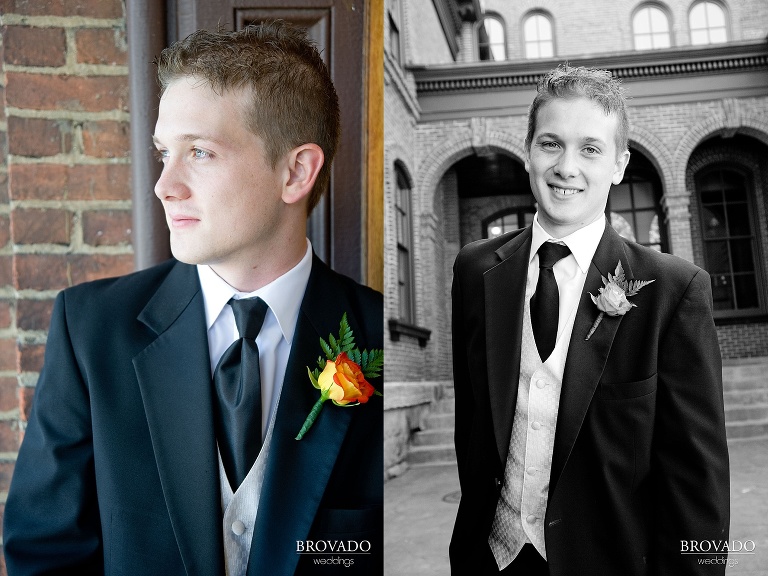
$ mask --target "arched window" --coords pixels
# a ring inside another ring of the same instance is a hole
[[[727,28],[726,15],[723,8],[720,4],[709,1],[695,3],[689,14],[689,25],[692,45],[701,45],[708,44],[723,43],[727,41]]]
[[[715,312],[728,311],[728,315],[735,313],[753,313],[761,308],[760,283],[757,265],[757,240],[755,236],[754,217],[751,204],[751,184],[746,174],[730,165],[715,165],[700,171],[695,177],[696,192],[699,203],[704,250],[704,266],[711,276]]]
[[[414,307],[413,296],[414,292],[413,279],[413,261],[411,199],[411,187],[409,179],[403,167],[396,162],[394,169],[395,173],[395,204],[397,248],[398,293],[399,311],[399,319],[407,323],[414,323]]]
[[[507,232],[513,231],[527,226],[532,224],[535,211],[535,207],[524,207],[505,210],[494,214],[482,222],[483,230],[483,238],[493,238]]]
[[[634,40],[634,46],[636,50],[645,50],[667,48],[671,47],[670,31],[669,20],[666,13],[660,8],[654,5],[642,5],[635,13],[632,20],[632,25]]]
[[[478,23],[476,28],[478,52],[478,58],[482,61],[501,61],[506,60],[506,36],[505,27],[503,19],[499,16],[491,14],[486,14]]]
[[[552,22],[547,14],[540,12],[533,12],[524,19],[523,26],[523,32],[525,48],[525,57],[529,59],[549,58],[554,57],[554,39]]]
[[[612,226],[621,236],[661,252],[668,252],[666,229],[664,225],[664,214],[661,205],[661,182],[652,164],[640,152],[634,151],[621,183],[611,187],[606,208],[606,213]]]

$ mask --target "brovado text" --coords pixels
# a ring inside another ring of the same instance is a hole
[[[755,543],[751,540],[740,541],[740,540],[725,541],[721,540],[680,540],[680,553],[726,553],[730,552],[739,553],[753,553],[755,549]]]
[[[357,541],[353,540],[308,540],[304,541],[296,541],[296,553],[350,553],[363,554],[370,553],[371,545],[368,540]]]

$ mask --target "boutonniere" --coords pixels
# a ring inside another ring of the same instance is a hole
[[[319,396],[295,439],[300,441],[310,428],[319,414],[325,401],[330,400],[338,407],[352,407],[367,403],[371,395],[383,396],[367,381],[380,375],[383,365],[383,350],[377,349],[361,351],[355,347],[354,336],[344,313],[341,320],[338,338],[330,334],[327,342],[320,337],[320,346],[326,357],[325,361],[320,355],[317,361],[319,367],[312,370],[307,366],[309,378],[313,386],[321,392]]]
[[[589,293],[600,312],[584,340],[589,340],[606,313],[610,316],[621,316],[627,313],[632,307],[637,307],[634,303],[628,301],[628,297],[636,295],[641,288],[655,281],[655,279],[644,281],[637,280],[627,281],[621,262],[619,261],[613,276],[609,273],[607,278],[601,276],[604,286],[599,289],[599,293],[597,297]]]

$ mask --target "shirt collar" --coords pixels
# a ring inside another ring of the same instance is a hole
[[[292,342],[300,306],[311,271],[312,261],[312,245],[307,239],[307,249],[301,261],[290,270],[270,283],[251,293],[240,292],[228,284],[207,265],[196,265],[204,298],[207,329],[211,328],[218,318],[224,308],[232,297],[240,298],[259,297],[264,300],[275,317],[287,342]]]
[[[606,226],[606,220],[604,216],[583,227],[567,236],[559,239],[554,238],[542,228],[539,222],[537,211],[532,226],[532,238],[531,251],[529,257],[529,264],[540,247],[546,241],[551,240],[565,244],[569,248],[582,272],[586,275]]]

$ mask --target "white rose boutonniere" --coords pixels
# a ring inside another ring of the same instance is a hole
[[[613,276],[609,272],[608,279],[602,277],[604,287],[600,287],[598,296],[590,295],[600,312],[584,340],[589,340],[606,313],[611,316],[620,316],[625,314],[636,305],[627,299],[637,294],[641,288],[655,281],[651,280],[643,281],[637,280],[627,281],[621,262],[619,261]]]

